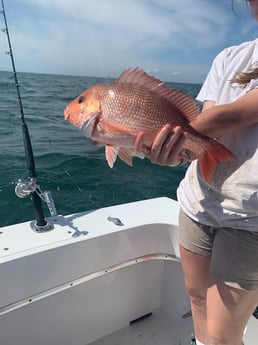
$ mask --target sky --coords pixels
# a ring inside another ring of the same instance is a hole
[[[5,9],[17,72],[28,72],[105,77],[116,77],[125,69],[132,67],[139,67],[163,81],[202,83],[208,72],[213,59],[217,53],[226,47],[238,44],[258,37],[258,26],[244,1],[239,0],[233,12],[230,0],[71,0],[5,0]],[[6,34],[0,31],[0,70],[11,70],[10,58],[5,53],[8,49]],[[0,27],[5,28],[2,14],[0,16]]]

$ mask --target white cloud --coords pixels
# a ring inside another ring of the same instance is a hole
[[[17,65],[23,70],[29,69],[35,71],[57,73],[101,75],[118,75],[123,68],[138,66],[164,77],[171,76],[171,70],[178,71],[182,76],[187,72],[195,76],[197,71],[203,73],[209,67],[204,55],[217,50],[225,43],[225,37],[229,36],[232,31],[234,16],[230,8],[230,1],[225,6],[225,0],[212,1],[204,0],[182,0],[178,1],[164,0],[97,0],[8,0],[8,8],[13,26],[11,31],[13,44],[17,53]],[[18,14],[13,13],[16,9],[18,2],[25,11]],[[244,32],[248,32],[253,28],[247,25]],[[1,56],[0,65],[6,66]]]

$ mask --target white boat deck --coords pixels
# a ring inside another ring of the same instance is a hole
[[[127,327],[102,338],[95,342],[91,343],[91,345],[191,345],[191,334],[193,333],[191,317],[179,320],[173,320],[161,310],[156,310],[152,315]]]
[[[104,337],[90,344],[91,345],[190,345],[193,332],[192,317],[183,318],[180,320],[174,320],[161,310],[156,310],[152,315],[136,323]],[[257,344],[257,332],[255,331],[257,328],[257,319],[252,316],[248,323],[246,332],[244,336],[244,345],[253,345]]]
[[[46,233],[36,233],[32,231],[29,222],[1,228],[0,269],[1,282],[0,289],[0,345],[190,345],[193,328],[191,317],[182,318],[190,309],[189,299],[185,290],[177,242],[178,206],[176,202],[167,198],[158,198],[67,216],[53,217],[54,231]],[[244,340],[245,345],[257,345],[257,318],[251,317]],[[151,316],[142,318],[150,312]],[[119,225],[111,220],[120,221]]]

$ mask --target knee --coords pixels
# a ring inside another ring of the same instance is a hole
[[[197,307],[206,308],[206,297],[204,295],[198,294],[193,294],[188,296],[190,296],[191,303]]]
[[[190,299],[193,304],[199,307],[207,306],[206,305],[207,290],[206,289],[202,289],[198,287],[193,286],[188,284],[186,284],[186,288]]]

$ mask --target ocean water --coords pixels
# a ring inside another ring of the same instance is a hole
[[[134,167],[130,167],[118,159],[113,169],[109,168],[106,162],[103,147],[93,147],[87,138],[63,119],[63,111],[66,105],[85,89],[92,85],[107,81],[106,79],[87,77],[18,73],[21,95],[25,118],[29,129],[36,165],[37,181],[42,191],[51,190],[58,214],[64,215],[108,206],[151,198],[165,196],[176,199],[176,189],[185,173],[185,167],[161,167],[151,163],[146,159],[142,160],[138,158],[134,158]],[[15,193],[15,187],[18,179],[27,180],[28,176],[22,137],[20,114],[13,74],[9,72],[0,72],[0,141],[1,145],[0,156],[0,226],[4,226],[34,219],[34,212],[31,197],[18,198]],[[168,86],[175,87],[195,97],[201,86],[196,84],[190,84],[168,83]],[[45,216],[50,216],[47,207],[43,204]]]

